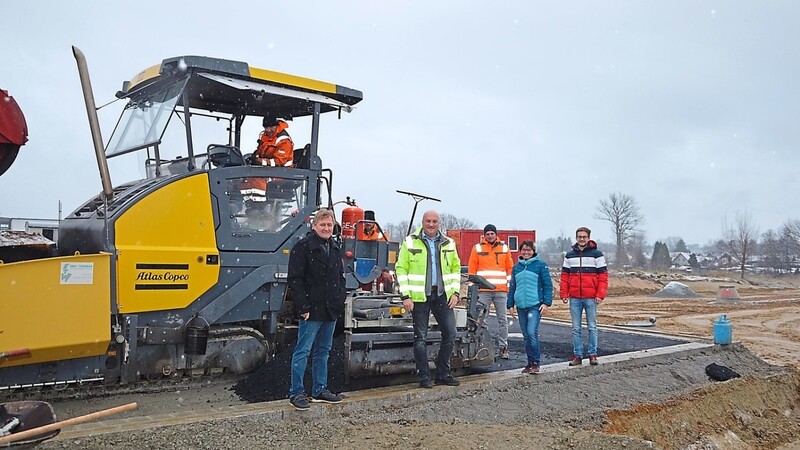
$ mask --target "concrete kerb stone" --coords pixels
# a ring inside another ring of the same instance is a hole
[[[486,391],[508,383],[531,383],[538,379],[567,378],[586,376],[593,372],[640,364],[644,358],[656,363],[669,357],[684,356],[706,351],[723,351],[745,349],[739,342],[724,346],[695,342],[665,347],[599,357],[600,364],[596,366],[585,365],[569,368],[567,361],[543,366],[541,373],[534,375],[521,374],[521,368],[498,372],[460,377],[462,384],[456,387],[441,386],[430,389],[420,389],[414,384],[378,388],[346,393],[346,400],[339,404],[315,405],[308,411],[297,411],[285,400],[216,408],[212,411],[196,411],[177,414],[169,414],[111,420],[97,423],[88,423],[65,429],[54,440],[63,440],[112,433],[157,428],[167,426],[254,416],[261,416],[270,420],[295,420],[318,419],[334,414],[344,414],[379,408],[410,406],[440,399],[451,398],[474,391]]]

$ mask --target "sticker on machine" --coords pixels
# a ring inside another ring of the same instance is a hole
[[[60,284],[93,284],[93,275],[94,263],[61,263]]]

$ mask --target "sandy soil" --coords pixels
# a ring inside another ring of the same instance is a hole
[[[767,278],[763,277],[751,278],[749,282],[726,278],[719,278],[713,281],[678,278],[674,276],[660,278],[628,276],[613,276],[609,296],[598,310],[598,323],[612,325],[633,321],[645,321],[652,317],[658,318],[654,329],[676,333],[686,333],[701,336],[712,336],[713,324],[721,314],[726,314],[732,324],[734,341],[739,341],[764,360],[773,364],[799,367],[800,343],[800,277]],[[662,298],[649,296],[660,289],[670,281],[677,281],[686,285],[702,297],[688,298]],[[737,302],[716,301],[719,285],[735,286],[740,298]],[[568,307],[557,302],[557,307],[550,310],[550,317],[569,319]]]
[[[314,406],[312,413],[288,411],[277,421],[254,416],[159,428],[130,435],[114,434],[74,441],[48,441],[41,448],[277,448],[450,448],[711,449],[800,449],[800,375],[796,360],[800,354],[800,278],[756,279],[746,283],[724,278],[709,280],[680,279],[674,275],[613,275],[609,298],[599,308],[599,323],[609,325],[657,317],[656,330],[711,336],[713,322],[723,312],[732,320],[734,341],[741,341],[743,346],[638,365],[584,367],[534,376],[519,376],[487,386],[434,389],[400,407],[357,405]],[[223,406],[239,402],[229,390],[210,388],[204,392],[167,393],[140,399],[158,410]],[[736,368],[743,377],[722,383],[710,382],[703,370],[710,361]],[[671,281],[685,283],[701,298],[657,298],[649,296]],[[735,285],[742,299],[735,303],[718,303],[715,296],[719,285]],[[568,319],[568,307],[557,302],[549,317]]]

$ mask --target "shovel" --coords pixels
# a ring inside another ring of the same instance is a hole
[[[81,423],[123,412],[135,409],[138,406],[136,402],[92,413],[53,423],[32,429],[19,432],[0,438],[0,446],[10,443],[22,440],[68,426],[76,425]]]

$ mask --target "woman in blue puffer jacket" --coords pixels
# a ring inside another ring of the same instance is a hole
[[[511,310],[516,307],[523,336],[527,355],[527,365],[521,372],[527,374],[535,374],[540,372],[540,345],[538,331],[542,316],[552,304],[552,296],[553,288],[547,264],[540,260],[535,250],[535,245],[530,239],[521,243],[519,262],[513,267],[507,299],[507,308]]]

